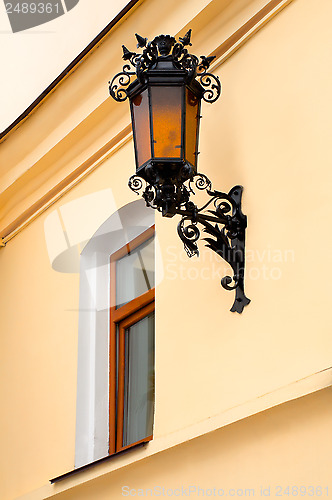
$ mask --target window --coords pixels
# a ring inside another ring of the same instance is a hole
[[[110,367],[111,356],[110,349],[110,318],[110,308],[112,304],[110,294],[110,283],[112,275],[112,287],[115,282],[115,274],[110,272],[111,265],[110,256],[114,256],[121,249],[129,248],[133,260],[133,242],[154,225],[154,211],[147,207],[143,199],[139,199],[120,207],[101,224],[85,245],[80,256],[80,274],[77,376],[76,432],[75,449],[75,469],[108,456],[110,452],[110,434],[114,435],[114,401],[110,402],[110,375],[115,366]],[[153,283],[150,269],[154,270],[154,263],[150,262],[146,267],[148,279]],[[143,295],[148,288],[138,289],[137,295]],[[162,262],[159,261],[159,277],[162,273]],[[130,280],[117,280],[118,286]],[[123,257],[129,253],[122,250]],[[116,447],[111,445],[112,454]],[[147,235],[140,242],[146,242]],[[156,251],[158,255],[158,245],[156,241]],[[133,295],[128,299],[133,300]],[[150,237],[154,234],[152,230]]]
[[[109,450],[110,454],[120,451],[142,442],[146,442],[152,439],[153,431],[154,396],[154,307],[155,291],[154,262],[154,225],[111,255],[110,262],[111,303],[110,314],[110,414],[109,421],[110,429]]]

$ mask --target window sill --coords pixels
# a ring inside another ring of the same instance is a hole
[[[49,480],[50,484],[55,484],[61,481],[71,477],[82,472],[95,467],[103,463],[111,460],[128,453],[132,451],[146,446],[152,438],[147,438],[147,440],[128,447],[120,451],[104,457],[100,459],[82,466],[74,469],[70,471],[59,476]]]

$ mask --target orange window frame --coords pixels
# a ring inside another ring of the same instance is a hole
[[[123,447],[123,430],[124,424],[123,420],[124,408],[124,384],[125,362],[125,330],[154,311],[155,305],[155,288],[151,289],[124,305],[116,309],[116,261],[130,253],[143,243],[153,237],[155,232],[155,226],[152,226],[136,238],[111,255],[110,260],[110,301],[111,305],[110,310],[110,371],[109,375],[110,383],[109,406],[109,454],[113,454],[141,443],[150,441],[153,437],[153,435],[147,437],[136,443]],[[117,331],[117,325],[119,330],[119,344],[118,361],[117,358],[117,343],[116,339]],[[117,392],[118,387],[118,397],[116,396]]]

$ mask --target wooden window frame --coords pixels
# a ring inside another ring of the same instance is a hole
[[[151,289],[120,307],[116,310],[116,262],[121,258],[128,255],[140,245],[155,235],[155,226],[153,225],[133,240],[115,252],[110,257],[110,301],[111,305],[110,310],[110,371],[109,375],[110,385],[109,410],[109,454],[111,455],[152,439],[153,435],[147,437],[139,441],[126,446],[122,446],[123,438],[124,389],[125,357],[125,330],[154,311],[155,301],[155,288]],[[119,330],[119,363],[117,363],[117,325]],[[118,399],[116,395],[117,390],[117,384],[118,386]],[[117,367],[118,369],[118,384],[117,383]]]

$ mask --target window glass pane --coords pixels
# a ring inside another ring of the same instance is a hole
[[[134,98],[131,103],[133,117],[135,145],[137,157],[137,167],[141,166],[144,163],[151,158],[150,128],[149,108],[148,99],[148,90],[146,90]]]
[[[125,331],[125,357],[126,361],[125,372],[124,417],[123,436],[123,446],[127,446],[152,435],[153,431],[154,395],[154,313],[151,314],[136,323]]]
[[[152,116],[153,126],[154,157],[181,158],[181,129],[182,107],[182,87],[151,87]]]
[[[142,294],[155,287],[154,264],[154,237],[153,237],[122,258],[116,261],[116,307],[118,308]]]

